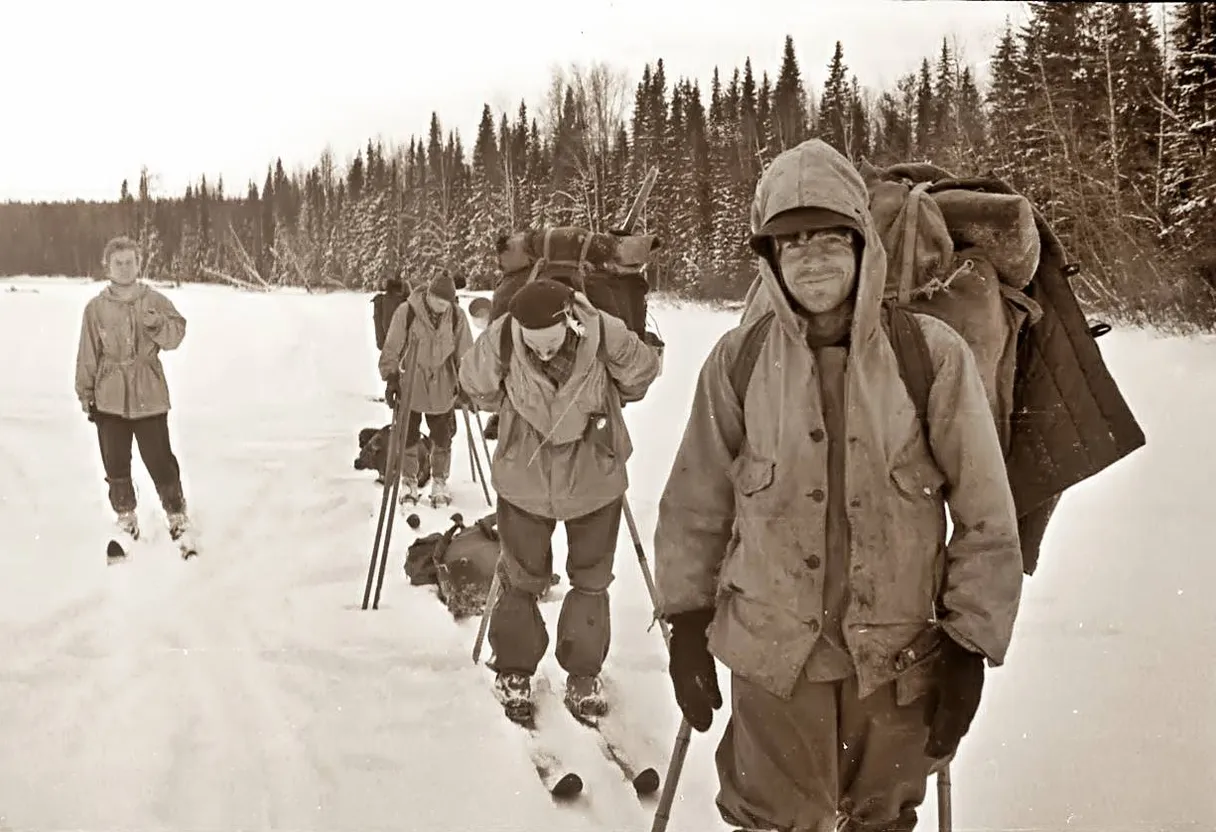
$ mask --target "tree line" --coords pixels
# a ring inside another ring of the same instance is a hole
[[[746,241],[750,203],[758,177],[772,157],[810,137],[821,137],[857,163],[931,162],[960,176],[997,175],[1037,203],[1083,270],[1075,285],[1085,306],[1128,322],[1188,328],[1216,326],[1216,37],[1216,1],[1176,5],[1036,2],[1024,27],[1008,26],[990,58],[986,89],[948,41],[887,90],[861,87],[838,41],[821,90],[807,89],[790,35],[776,77],[754,73],[750,59],[728,72],[716,69],[706,91],[697,80],[672,76],[662,58],[646,65],[632,90],[623,70],[599,62],[556,72],[539,108],[496,113],[486,105],[471,148],[433,112],[427,133],[395,147],[372,141],[341,166],[327,150],[311,167],[289,172],[278,161],[240,193],[226,195],[223,182],[201,177],[178,197],[153,196],[146,169],[133,191],[125,180],[115,202],[0,204],[0,274],[98,274],[98,254],[108,237],[124,232],[138,240],[149,277],[173,282],[220,281],[249,286],[298,286],[312,290],[377,288],[390,274],[425,277],[442,268],[465,274],[473,288],[490,286],[497,271],[493,245],[496,234],[549,223],[606,230],[620,221],[648,168],[661,171],[640,226],[665,242],[648,275],[657,290],[694,298],[739,298],[756,272]]]

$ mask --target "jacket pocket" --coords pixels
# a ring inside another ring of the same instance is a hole
[[[775,463],[770,460],[745,453],[736,460],[732,467],[732,478],[738,493],[747,497],[755,496],[772,485],[775,477]]]
[[[588,415],[582,439],[582,444],[600,475],[608,476],[614,473],[617,467],[617,457],[614,445],[614,439],[609,415],[601,413],[593,413]]]
[[[788,696],[802,672],[814,637],[807,625],[781,607],[741,591],[729,589],[719,602],[715,616],[707,631],[711,653],[732,671],[778,696]]]
[[[901,495],[912,501],[931,499],[945,484],[945,476],[931,460],[913,458],[896,464],[890,471],[891,478]]]

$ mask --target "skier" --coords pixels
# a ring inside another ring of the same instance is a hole
[[[868,209],[867,188],[851,164],[826,143],[812,139],[778,156],[762,176],[756,191],[751,245],[767,265],[761,274],[774,314],[747,387],[736,395],[731,372],[750,324],[744,323],[719,338],[700,370],[688,422],[661,499],[654,541],[661,615],[671,624],[670,673],[677,703],[691,726],[705,732],[722,703],[714,657],[731,670],[730,715],[716,757],[719,778],[718,809],[726,822],[750,829],[834,829],[911,832],[931,774],[948,762],[978,709],[985,667],[1003,664],[1020,600],[1022,565],[1014,507],[998,436],[973,355],[963,338],[934,317],[916,315],[933,363],[925,434],[879,318],[887,261]],[[945,541],[946,499],[954,522],[953,537]]]
[[[568,675],[564,701],[575,716],[598,716],[607,711],[599,675],[609,650],[610,623],[608,594],[632,447],[620,404],[641,399],[660,372],[659,355],[615,317],[599,313],[584,295],[559,282],[540,278],[524,286],[509,303],[508,314],[498,318],[482,332],[461,366],[460,384],[479,408],[500,413],[500,433],[491,468],[502,553],[498,569],[502,590],[490,614],[488,639],[494,654],[495,692],[509,718],[526,722],[532,715],[531,679],[550,641],[536,603],[550,585],[553,532],[557,521],[565,521],[568,550],[566,563],[571,589],[565,596],[557,625],[556,659]]]
[[[472,332],[466,316],[457,299],[455,283],[450,274],[444,273],[435,277],[425,286],[413,291],[393,314],[379,359],[379,372],[386,383],[385,402],[395,410],[402,388],[400,363],[410,342],[416,343],[414,374],[407,427],[403,477],[404,501],[417,502],[420,498],[418,478],[421,421],[424,413],[432,445],[430,461],[432,474],[430,501],[435,506],[450,504],[451,495],[448,483],[453,439],[457,428],[455,408],[463,399],[458,382],[461,357],[473,346]]]
[[[74,386],[82,408],[96,427],[101,457],[109,490],[109,500],[121,530],[132,539],[138,539],[137,501],[131,476],[132,438],[138,443],[140,456],[154,483],[173,539],[180,540],[189,526],[178,461],[171,446],[167,420],[170,398],[159,352],[178,348],[185,335],[186,321],[168,298],[139,279],[140,265],[136,243],[126,237],[116,237],[106,244],[101,261],[111,282],[85,306],[80,333]]]

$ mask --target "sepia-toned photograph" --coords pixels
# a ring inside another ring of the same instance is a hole
[[[1216,486],[1206,484],[1216,447],[1216,2],[1007,2],[1003,0],[608,0],[449,4],[7,0],[0,24],[0,832],[1216,832]]]

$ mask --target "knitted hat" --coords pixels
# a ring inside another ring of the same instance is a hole
[[[433,296],[447,301],[453,303],[457,301],[455,282],[446,272],[437,276],[431,280],[428,286],[428,292]]]
[[[574,297],[574,290],[565,284],[549,279],[538,279],[525,285],[512,297],[507,310],[523,329],[542,329],[562,322],[565,318],[565,311],[569,306]]]

